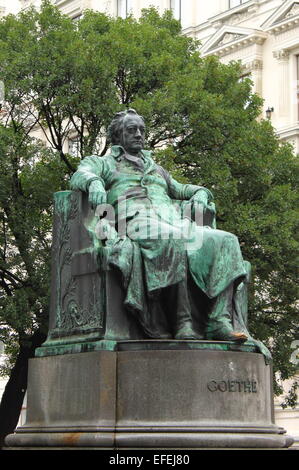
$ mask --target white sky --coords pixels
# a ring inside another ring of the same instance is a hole
[[[0,0],[0,6],[1,6],[5,7],[5,12],[6,14],[11,13],[16,13],[20,10],[21,6],[19,0]]]

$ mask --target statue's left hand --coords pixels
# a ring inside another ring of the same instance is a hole
[[[208,201],[209,197],[207,192],[203,190],[199,190],[192,196],[190,200],[191,202],[195,202],[199,204],[202,204],[204,208],[207,208],[208,204]]]
[[[208,214],[209,219],[211,219],[207,226],[214,227],[215,223],[216,209],[214,202],[209,202],[209,196],[207,192],[203,190],[200,190],[194,194],[194,195],[190,200],[192,207],[193,220],[197,220],[195,214],[201,213],[203,218]],[[202,224],[204,219],[202,218]]]

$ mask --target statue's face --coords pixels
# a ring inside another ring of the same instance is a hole
[[[143,148],[144,144],[145,134],[145,128],[143,120],[137,115],[128,115],[124,118],[123,125],[123,129],[120,136],[120,145],[122,145],[127,152],[133,155],[137,155],[139,151]]]

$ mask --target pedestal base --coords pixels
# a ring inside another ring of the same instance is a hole
[[[177,448],[279,448],[291,446],[293,439],[285,435],[285,431],[274,424],[272,392],[271,388],[272,378],[271,366],[265,364],[263,355],[252,352],[231,351],[229,343],[222,343],[223,350],[219,351],[219,342],[215,343],[215,351],[209,341],[209,349],[202,349],[203,342],[191,341],[164,342],[159,341],[119,342],[119,351],[100,351],[35,358],[30,361],[28,386],[27,417],[26,424],[7,437],[6,444],[11,447],[76,448],[136,449],[141,448]],[[202,345],[200,349],[195,348],[197,343]]]

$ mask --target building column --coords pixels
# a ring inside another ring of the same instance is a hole
[[[278,110],[279,118],[285,119],[289,116],[290,110],[290,82],[289,59],[289,51],[284,50],[280,50],[273,53],[274,57],[277,59],[279,71],[278,76],[278,100],[279,98],[278,106]]]
[[[253,87],[252,91],[262,96],[263,92],[262,85],[262,81],[263,61],[259,59],[255,59],[255,60],[245,64],[244,65],[245,72],[250,72],[251,78],[253,82]]]

